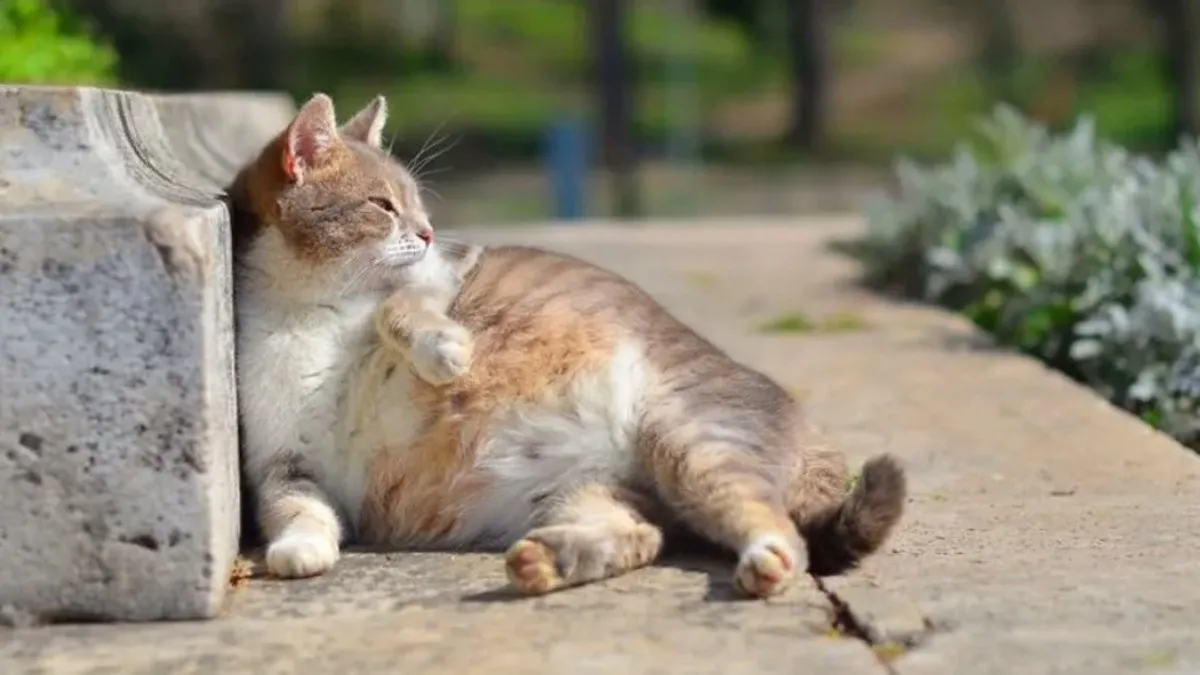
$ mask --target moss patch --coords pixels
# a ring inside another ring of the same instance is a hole
[[[886,642],[872,645],[872,650],[882,662],[889,663],[903,656],[908,650],[906,646],[897,642]]]
[[[819,318],[813,318],[799,312],[789,312],[781,314],[760,324],[758,328],[760,332],[771,333],[790,333],[794,334],[813,333],[839,333],[860,331],[867,328],[867,323],[862,316],[854,312],[842,311]]]
[[[686,274],[686,278],[689,284],[701,288],[710,288],[716,286],[719,281],[719,277],[715,273],[703,271],[694,271]]]

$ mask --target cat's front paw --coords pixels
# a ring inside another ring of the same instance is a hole
[[[280,578],[302,578],[320,575],[330,570],[337,561],[339,554],[338,543],[325,534],[300,531],[285,534],[268,546],[266,553],[266,566],[271,575]]]
[[[412,343],[411,357],[414,369],[420,378],[433,385],[444,385],[462,376],[469,370],[473,352],[473,339],[467,329],[455,323],[448,323],[439,327],[423,330],[415,334]]]

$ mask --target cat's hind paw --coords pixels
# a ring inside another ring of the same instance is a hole
[[[332,569],[339,556],[338,544],[326,535],[310,532],[294,532],[285,534],[268,546],[266,553],[266,566],[271,575],[280,578],[302,578],[320,575]]]
[[[411,358],[414,370],[421,379],[435,386],[447,384],[462,376],[469,370],[473,352],[473,340],[468,329],[454,323],[449,323],[444,326],[421,331],[414,336],[411,352]]]
[[[734,584],[736,589],[745,595],[762,598],[777,595],[786,589],[795,575],[797,555],[793,549],[782,537],[763,537],[750,545],[741,554],[734,575]]]
[[[517,590],[526,595],[541,595],[561,587],[565,582],[556,567],[554,552],[544,544],[530,539],[523,539],[510,547],[506,555],[506,569],[509,581]]]

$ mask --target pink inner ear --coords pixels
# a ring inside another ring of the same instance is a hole
[[[293,122],[287,133],[283,157],[283,168],[290,181],[299,182],[307,171],[318,166],[324,161],[336,135],[335,121],[331,106],[321,104],[327,101],[315,99],[304,106]]]
[[[304,164],[310,167],[318,164],[330,144],[331,136],[328,131],[321,128],[318,123],[307,120],[298,120],[292,134],[292,151]]]
[[[291,151],[290,143],[285,146],[281,160],[283,170],[288,180],[295,183],[300,177],[301,170],[296,157],[292,151]]]

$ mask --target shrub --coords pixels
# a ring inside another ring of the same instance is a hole
[[[951,162],[924,168],[904,159],[898,164],[899,194],[873,202],[868,209],[868,233],[856,248],[871,281],[917,298],[959,310],[1001,342],[1044,360],[1192,447],[1200,447],[1200,145],[1187,141],[1160,162],[1139,156],[1097,138],[1092,121],[1084,117],[1072,131],[1057,136],[1003,106],[980,124],[979,138],[958,148]]]
[[[106,84],[111,82],[117,57],[111,47],[93,40],[88,34],[72,26],[42,0],[2,0],[0,4],[0,83],[69,84]]]

